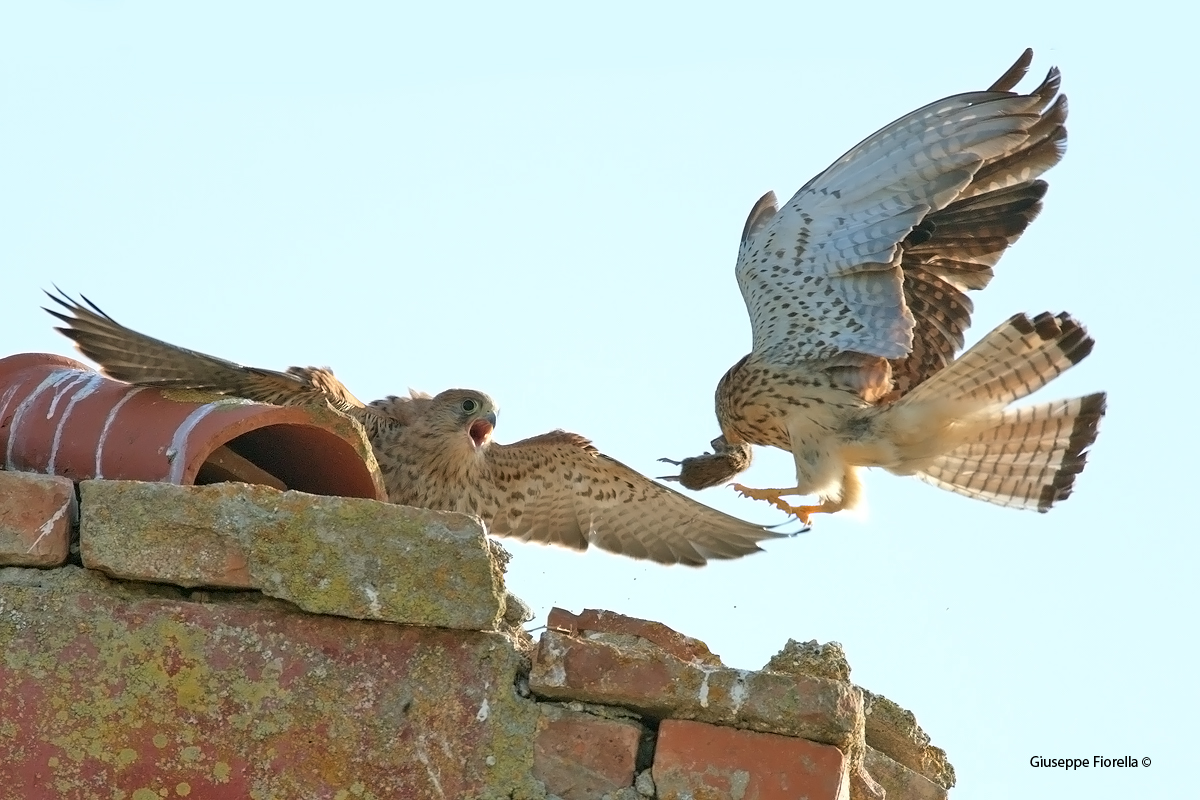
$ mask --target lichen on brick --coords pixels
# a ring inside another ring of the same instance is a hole
[[[884,696],[863,689],[866,718],[865,738],[867,744],[909,769],[924,776],[945,789],[953,788],[956,780],[953,766],[949,762],[945,751],[931,744],[930,738],[917,722],[915,715]]]
[[[772,657],[764,667],[765,670],[789,674],[808,675],[844,682],[849,682],[851,670],[842,645],[836,641],[820,644],[815,640],[802,643],[790,638],[781,651]]]
[[[22,569],[0,572],[0,649],[0,704],[11,724],[0,725],[0,747],[9,755],[0,777],[17,795],[49,775],[59,796],[111,796],[111,791],[170,791],[183,782],[198,796],[307,796],[316,786],[355,797],[391,797],[419,786],[419,796],[445,797],[538,798],[540,789],[530,776],[536,705],[518,696],[512,684],[522,661],[505,635],[424,628],[311,615],[255,595],[225,595],[215,602],[194,602],[164,588],[116,583],[90,571],[69,567],[31,579]]]

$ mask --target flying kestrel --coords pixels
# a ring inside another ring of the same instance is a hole
[[[681,461],[681,474],[670,478],[696,490],[727,481],[750,464],[751,445],[774,446],[794,454],[796,485],[777,489],[736,488],[746,496],[767,501],[807,523],[811,514],[852,508],[862,496],[858,467],[881,467],[895,474],[916,476],[943,489],[1004,506],[1044,511],[1070,494],[1105,409],[1105,393],[1014,409],[1009,404],[1035,391],[1090,354],[1094,342],[1068,314],[1015,315],[956,360],[973,307],[964,292],[986,286],[998,259],[1039,213],[1047,184],[1036,178],[1059,161],[1065,151],[1067,107],[1056,68],[1028,95],[1011,91],[1027,72],[1033,54],[1029,49],[989,90],[951,96],[912,112],[864,140],[801,188],[781,210],[770,192],[753,207],[743,231],[735,273],[752,322],[753,349],[722,377],[716,391],[716,412],[723,435],[713,442],[714,452]],[[792,506],[782,497],[815,494],[820,504]]]
[[[71,315],[45,309],[68,325],[60,330],[113,379],[143,386],[205,390],[275,405],[328,404],[361,423],[375,452],[391,502],[480,516],[492,534],[585,550],[591,545],[633,558],[700,566],[710,559],[731,559],[759,551],[758,542],[781,535],[701,505],[598,452],[585,437],[559,430],[503,446],[492,439],[498,407],[486,393],[455,388],[433,396],[414,392],[408,397],[389,397],[366,405],[353,396],[327,368],[291,368],[284,372],[252,368],[165,343],[121,326],[84,297],[89,309],[67,297],[48,295]]]

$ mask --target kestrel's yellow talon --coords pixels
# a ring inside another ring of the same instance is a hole
[[[786,514],[796,515],[798,510],[782,499],[781,494],[787,490],[771,489],[754,489],[734,482],[731,487],[744,497],[769,503]],[[800,520],[807,525],[807,518]]]
[[[792,512],[803,525],[808,526],[810,523],[810,514],[823,511],[820,506],[802,506],[793,508]]]
[[[779,499],[779,492],[776,490],[765,489],[761,490],[747,487],[739,483],[732,483],[728,485],[737,491],[741,496],[756,500],[772,502]]]
[[[795,517],[806,526],[810,524],[811,513],[834,513],[842,508],[841,504],[835,501],[827,501],[821,505],[811,506],[793,506],[783,500],[781,495],[787,491],[778,489],[755,489],[737,483],[729,484],[742,496],[755,500],[765,501],[787,514]]]

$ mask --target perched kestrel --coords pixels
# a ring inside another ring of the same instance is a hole
[[[1027,96],[1010,91],[1027,72],[1033,53],[1028,50],[986,91],[951,96],[910,113],[867,138],[802,187],[780,211],[771,192],[757,202],[744,227],[735,271],[753,326],[753,349],[723,376],[716,391],[716,412],[723,435],[713,442],[714,452],[680,461],[681,475],[670,477],[695,490],[727,481],[749,465],[751,445],[773,446],[794,453],[796,485],[778,489],[734,488],[809,522],[809,514],[853,508],[862,494],[858,467],[881,467],[898,475],[914,475],[941,488],[1004,506],[1044,511],[1070,494],[1105,409],[1105,393],[1014,409],[1007,406],[1037,390],[1090,353],[1094,342],[1068,314],[1015,315],[956,360],[973,307],[965,292],[988,285],[994,264],[1039,212],[1047,185],[1036,178],[1059,161],[1065,151],[1067,107],[1056,68]],[[817,495],[818,505],[791,506],[782,496]]]
[[[413,391],[409,397],[389,397],[366,405],[353,396],[327,368],[291,368],[284,372],[252,368],[165,343],[121,326],[84,297],[90,309],[68,298],[48,295],[71,314],[45,309],[69,326],[59,329],[113,379],[143,386],[205,390],[275,405],[326,403],[360,422],[372,443],[391,502],[480,516],[492,534],[585,550],[591,545],[633,558],[700,566],[710,559],[731,559],[759,551],[758,542],[781,535],[709,508],[659,484],[598,451],[582,436],[559,430],[503,446],[492,439],[498,408],[490,396],[474,390],[452,389],[433,396]]]

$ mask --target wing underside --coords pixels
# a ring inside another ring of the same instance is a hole
[[[758,542],[781,535],[707,507],[598,452],[587,440],[574,434],[558,431],[508,445],[490,447],[488,457],[492,477],[508,503],[492,522],[491,533],[582,550],[591,545],[634,558],[698,566],[710,559],[737,558],[760,550]]]
[[[1039,212],[1046,185],[1036,178],[1060,159],[1065,147],[1066,98],[1059,94],[1060,75],[1055,69],[1028,95],[1008,91],[1026,72],[1031,55],[1028,51],[989,90],[952,96],[918,109],[868,137],[798,191],[778,212],[770,194],[759,201],[748,218],[736,272],[752,323],[755,355],[763,362],[780,365],[861,356],[865,365],[888,358],[898,391],[905,391],[945,365],[961,346],[972,308],[965,292],[986,286],[996,261]]]

